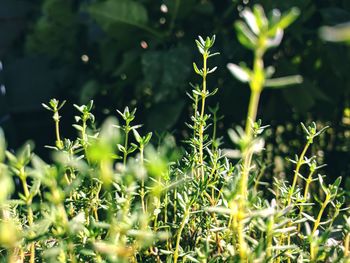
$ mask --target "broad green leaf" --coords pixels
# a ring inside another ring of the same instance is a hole
[[[148,20],[148,14],[146,9],[141,3],[137,1],[119,0],[106,0],[108,1],[93,3],[95,4],[90,5],[89,10],[90,15],[98,22],[107,33],[109,33],[116,37],[120,37],[119,29],[125,29],[125,26],[132,27],[146,31],[154,35],[159,35],[159,33],[147,26]]]

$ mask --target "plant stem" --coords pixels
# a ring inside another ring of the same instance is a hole
[[[308,178],[307,177],[304,191],[304,197],[305,203],[308,199],[308,194],[310,185],[312,181],[312,177],[313,175],[315,170],[311,170],[309,173]],[[301,206],[299,212],[299,216],[300,218],[303,211],[304,206]],[[298,227],[298,231],[300,231],[301,225],[299,222]]]
[[[182,232],[187,221],[189,216],[189,208],[187,208],[184,214],[184,216],[181,223],[180,227],[177,234],[176,244],[175,248],[174,255],[173,263],[177,263],[179,254],[179,249],[180,243]]]
[[[202,89],[202,93],[201,91],[202,96],[202,100],[200,117],[199,134],[199,160],[200,170],[202,181],[204,181],[204,177],[203,154],[203,148],[204,140],[203,142],[204,124],[205,105],[206,95],[206,86],[207,66],[207,62],[208,54],[205,52],[203,55],[203,73],[202,78],[203,76]]]
[[[144,177],[142,177],[141,182],[141,191],[140,195],[141,197],[141,201],[142,209],[144,214],[146,213],[146,209],[144,197],[145,197],[145,181]],[[143,147],[140,147],[140,162],[143,167],[144,161],[144,151]]]
[[[60,117],[57,109],[54,110],[54,114],[53,118],[55,123],[56,142],[56,146],[60,149],[64,148],[63,147],[63,143],[60,137],[59,125]]]
[[[127,130],[125,130],[125,140],[124,149],[123,164],[126,165],[127,158],[128,152],[127,154],[128,150],[127,148],[128,146],[128,137],[129,131]],[[125,128],[128,129],[128,127]]]
[[[248,113],[246,121],[245,132],[248,141],[251,140],[252,136],[252,130],[251,123],[254,123],[256,120],[258,106],[261,92],[260,90],[252,90],[248,108]]]
[[[244,237],[244,225],[243,220],[245,216],[246,202],[248,190],[248,182],[252,159],[253,156],[252,143],[253,136],[252,131],[252,123],[255,123],[256,119],[260,96],[261,92],[263,88],[264,81],[263,66],[264,68],[262,57],[265,50],[260,48],[256,50],[254,60],[253,75],[250,84],[251,94],[249,102],[247,118],[246,119],[245,133],[246,139],[244,147],[242,150],[243,160],[243,165],[240,182],[240,187],[239,202],[238,207],[240,215],[237,219],[238,238],[240,258],[245,261],[247,256],[247,252],[246,250],[247,246]]]
[[[19,175],[23,187],[24,195],[26,199],[27,209],[27,219],[29,227],[31,227],[33,224],[34,220],[33,215],[33,211],[31,207],[32,199],[30,195],[26,178],[27,177],[24,170],[24,168],[23,166],[20,170]],[[30,263],[34,263],[35,259],[35,243],[33,242],[31,242],[30,247],[30,257],[29,261]]]
[[[314,224],[314,226],[311,233],[311,238],[313,238],[314,233],[315,233],[319,226],[325,209],[327,206],[330,200],[330,196],[328,195],[326,195],[326,198],[323,203],[319,212],[316,220]],[[314,247],[313,242],[311,242],[310,247],[310,262],[315,262],[315,257],[317,254],[317,247]]]
[[[262,49],[258,49],[255,53],[254,62],[253,75],[252,79],[250,83],[251,93],[249,103],[245,129],[246,143],[244,146],[243,153],[243,168],[241,182],[240,194],[242,198],[246,199],[246,197],[248,186],[248,179],[251,162],[253,153],[251,147],[252,147],[251,143],[253,138],[252,129],[252,123],[255,123],[256,119],[260,96],[261,92],[263,88],[264,79],[263,70],[263,63],[262,56],[263,54]]]
[[[271,218],[268,223],[267,236],[267,242],[266,255],[268,260],[271,259],[272,259],[272,254],[273,250],[272,245],[273,247],[273,229],[274,221],[274,217],[272,214]]]
[[[344,255],[345,257],[349,257],[350,255],[350,233],[347,233],[345,237],[344,244]]]
[[[82,141],[82,144],[84,151],[85,156],[88,163],[90,163],[89,159],[87,155],[87,149],[88,137],[86,133],[87,125],[87,119],[83,118],[82,119],[82,129],[81,133],[82,139],[81,137]]]
[[[238,242],[239,248],[239,253],[240,259],[242,262],[246,262],[247,258],[247,250],[246,252],[247,246],[244,237],[244,225],[243,220],[244,212],[242,211],[243,212],[238,212],[237,221]]]
[[[212,146],[212,150],[216,149],[215,148],[217,149],[218,148],[218,144],[217,146],[215,140],[216,140],[217,126],[217,114],[216,110],[213,114],[213,127],[212,142],[213,142]]]
[[[292,185],[289,192],[287,201],[287,205],[288,207],[291,203],[295,188],[298,180],[300,168],[304,163],[304,157],[311,143],[309,140],[304,147],[303,151],[302,152],[299,157],[297,162],[293,180]],[[287,238],[287,244],[289,247],[291,240],[290,233],[288,233]],[[281,235],[280,244],[281,245],[283,245],[284,241],[284,235]],[[290,263],[290,258],[289,258],[286,260]],[[289,222],[288,226],[292,225]]]
[[[329,195],[326,195],[326,198],[322,205],[317,217],[316,221],[315,221],[313,229],[311,233],[312,236],[318,228],[321,220],[322,218],[323,213],[328,204],[330,200],[330,199]]]
[[[299,174],[299,171],[301,167],[304,163],[304,157],[308,149],[312,142],[308,141],[305,146],[300,156],[299,157],[297,162],[295,171],[293,181],[288,197],[288,205],[290,205],[292,200],[292,196],[293,196]]]

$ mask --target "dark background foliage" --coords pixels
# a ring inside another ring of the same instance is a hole
[[[228,62],[251,61],[251,53],[238,43],[232,23],[239,18],[238,11],[252,2],[233,0],[166,0],[162,1],[142,0],[0,0],[0,57],[3,69],[0,73],[1,82],[0,109],[0,124],[5,130],[10,147],[16,148],[28,139],[33,139],[39,152],[46,154],[43,145],[52,143],[54,139],[52,119],[40,105],[51,98],[66,99],[69,103],[83,104],[94,98],[97,120],[102,121],[106,115],[115,114],[115,109],[122,109],[126,106],[138,108],[138,120],[145,124],[144,130],[170,131],[180,139],[187,135],[184,123],[188,118],[191,104],[184,92],[191,90],[189,82],[195,83],[199,79],[192,71],[192,61],[198,61],[199,57],[195,48],[194,39],[199,35],[205,36],[215,34],[218,40],[214,48],[222,54],[209,62],[218,66],[217,72],[209,79],[210,89],[219,88],[218,94],[208,102],[213,106],[218,102],[221,114],[225,116],[220,126],[222,135],[226,137],[226,129],[242,122],[245,116],[248,101],[249,89],[234,79],[225,67]],[[265,90],[260,105],[259,117],[274,128],[281,124],[289,124],[290,129],[281,136],[287,147],[279,154],[287,156],[299,150],[298,139],[291,141],[296,133],[301,135],[297,128],[299,122],[315,120],[332,127],[323,145],[325,160],[329,165],[328,171],[333,177],[349,174],[349,121],[343,110],[349,107],[350,61],[350,48],[340,44],[326,43],[320,39],[318,32],[320,27],[350,21],[350,2],[346,0],[287,0],[282,1],[264,0],[258,1],[268,13],[276,7],[283,11],[295,6],[300,8],[302,16],[286,31],[281,47],[267,53],[266,64],[276,66],[276,76],[300,74],[305,78],[303,84],[275,91]],[[62,114],[63,135],[69,137],[74,131],[72,127],[74,111],[70,105],[65,105]],[[270,141],[277,144],[277,135],[273,131]]]

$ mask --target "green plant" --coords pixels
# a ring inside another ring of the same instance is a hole
[[[271,67],[264,67],[263,56],[267,49],[280,44],[284,30],[296,18],[298,11],[293,9],[285,15],[279,16],[276,10],[268,21],[262,8],[258,5],[251,10],[246,8],[241,14],[247,23],[236,22],[239,41],[254,52],[253,70],[241,65],[228,64],[228,68],[238,79],[249,84],[251,92],[245,128],[239,127],[228,132],[231,138],[239,147],[239,160],[231,160],[222,148],[222,141],[218,134],[217,127],[219,107],[209,108],[207,99],[215,94],[218,89],[209,90],[206,77],[217,69],[208,67],[208,59],[218,53],[211,53],[216,37],[197,38],[196,45],[203,59],[203,66],[200,70],[194,62],[193,69],[201,78],[201,84],[192,85],[192,93],[188,94],[193,103],[191,122],[186,125],[192,130],[183,150],[177,147],[174,138],[170,135],[163,136],[156,145],[151,143],[152,133],[141,134],[142,125],[133,125],[136,109],[131,111],[126,106],[123,112],[117,111],[121,118],[122,126],[115,117],[109,117],[99,126],[95,124],[93,102],[74,107],[78,112],[73,125],[78,132],[77,139],[62,138],[59,125],[59,111],[64,104],[54,99],[42,106],[53,112],[56,137],[52,164],[48,164],[32,152],[31,144],[27,144],[16,153],[6,150],[4,135],[0,133],[0,246],[0,255],[9,262],[25,261],[72,262],[287,262],[293,261],[320,262],[349,262],[349,219],[344,205],[346,201],[339,177],[333,184],[327,184],[325,176],[317,174],[323,167],[314,151],[316,147],[316,138],[321,138],[327,131],[313,122],[308,126],[301,124],[306,143],[299,156],[289,162],[296,167],[292,171],[285,169],[287,177],[281,177],[267,169],[271,164],[264,148],[268,125],[263,125],[257,117],[260,94],[267,87],[277,87],[299,83],[301,76],[271,78],[274,71]],[[21,184],[17,195],[13,195],[13,178],[18,178]],[[273,177],[273,183],[263,182],[269,176]]]

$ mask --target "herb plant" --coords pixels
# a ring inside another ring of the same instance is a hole
[[[297,17],[299,12],[296,8],[282,15],[275,9],[268,19],[261,6],[257,5],[252,9],[242,10],[243,21],[235,23],[239,42],[254,53],[251,69],[243,63],[237,64],[228,63],[228,70],[239,80],[250,85],[251,94],[245,126],[229,130],[229,136],[239,148],[239,160],[231,160],[222,148],[222,140],[217,134],[219,107],[209,108],[206,100],[216,94],[216,89],[208,86],[207,78],[218,68],[211,66],[211,57],[220,54],[212,51],[215,43],[215,36],[204,38],[200,37],[195,42],[202,57],[202,65],[193,64],[194,71],[200,76],[200,84],[192,85],[193,89],[188,95],[193,103],[191,120],[187,125],[192,135],[187,139],[183,150],[176,146],[174,138],[169,134],[156,145],[151,145],[152,133],[142,134],[140,125],[134,124],[136,109],[125,108],[123,112],[117,111],[121,118],[109,117],[100,126],[96,125],[93,113],[93,101],[84,106],[73,105],[78,112],[73,125],[79,136],[73,140],[62,137],[59,111],[65,103],[54,99],[42,106],[53,113],[56,138],[55,145],[50,147],[53,151],[53,163],[49,165],[32,152],[32,144],[27,144],[15,153],[7,150],[4,135],[0,133],[0,256],[7,262],[203,262],[350,262],[350,222],[340,178],[329,184],[326,176],[321,174],[323,166],[311,148],[315,148],[318,138],[327,130],[313,122],[309,125],[300,124],[305,136],[305,147],[289,162],[296,167],[283,178],[272,173],[273,180],[271,184],[262,181],[268,176],[265,167],[269,164],[264,154],[264,132],[269,127],[257,119],[260,94],[266,88],[278,88],[302,82],[301,76],[273,78],[274,68],[264,66],[264,53],[280,44],[284,31]],[[14,194],[14,182],[20,182],[16,186],[19,191]]]

